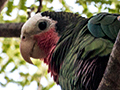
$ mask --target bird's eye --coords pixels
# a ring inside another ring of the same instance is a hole
[[[40,22],[38,25],[39,29],[41,30],[45,30],[47,27],[47,23],[45,22]]]

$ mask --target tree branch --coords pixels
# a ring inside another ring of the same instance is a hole
[[[0,27],[0,37],[20,37],[21,28],[24,23],[8,23],[2,24],[1,22]]]
[[[107,67],[106,68],[105,72],[100,84],[99,85],[98,89],[96,90],[120,90],[120,30],[116,39],[116,41],[113,47],[113,49],[110,56]]]
[[[8,0],[0,0],[0,12],[1,12]]]

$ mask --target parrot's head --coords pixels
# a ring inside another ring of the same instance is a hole
[[[49,63],[46,58],[50,57],[50,53],[53,52],[54,49],[59,39],[58,33],[56,31],[56,25],[57,21],[53,20],[50,18],[46,16],[42,16],[41,13],[39,13],[35,15],[29,19],[28,20],[23,26],[21,31],[21,35],[20,50],[21,54],[25,61],[27,61],[27,62],[32,64],[32,62],[30,58],[31,57],[37,59],[44,59],[46,60],[45,63]]]
[[[64,47],[64,38],[68,36],[75,29],[69,28],[69,26],[73,27],[75,26],[78,20],[78,16],[80,15],[67,12],[57,12],[51,11],[53,12],[45,11],[45,12],[39,13],[28,19],[24,25],[23,26],[21,31],[21,35],[20,50],[21,54],[25,61],[32,64],[31,57],[36,59],[40,59],[44,60],[44,61],[48,66],[48,72],[51,72],[51,74],[56,82],[58,83],[58,81],[59,71],[62,64],[62,62],[61,60],[58,66],[58,62],[56,58],[58,58],[57,56],[61,49],[60,49],[62,44]],[[73,22],[75,23],[72,23]]]

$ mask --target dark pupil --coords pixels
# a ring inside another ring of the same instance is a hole
[[[41,30],[45,30],[47,26],[47,23],[45,22],[40,22],[38,25],[38,26],[40,29]]]

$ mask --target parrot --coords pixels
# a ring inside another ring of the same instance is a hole
[[[51,75],[56,83],[60,85],[62,90],[97,90],[97,89],[105,71],[109,58],[111,52],[118,33],[120,28],[120,16],[119,14],[115,14],[104,12],[99,13],[88,18],[82,16],[78,14],[70,12],[65,12],[59,11],[61,12],[49,11],[43,11],[45,12],[38,13],[36,14],[32,17],[27,20],[22,27],[21,32],[20,51],[22,56],[25,61],[31,64],[33,64],[31,60],[31,57],[37,59],[43,60],[48,66],[48,73],[51,73]]]

